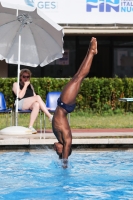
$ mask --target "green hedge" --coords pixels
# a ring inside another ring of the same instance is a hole
[[[121,97],[133,97],[133,79],[129,78],[122,78],[122,79],[117,77],[115,78],[97,78],[93,77],[95,78],[86,78],[83,82],[79,93],[77,97],[77,105],[76,109],[84,111],[85,110],[100,113],[107,111],[108,112],[109,110],[114,112],[119,109],[122,110],[125,108],[125,103],[122,103],[117,100]],[[35,89],[35,92],[41,96],[44,102],[46,98],[46,94],[50,91],[62,91],[62,90],[64,86],[70,79],[64,78],[59,79],[53,78],[32,78],[31,81]],[[12,93],[12,87],[13,83],[17,80],[14,78],[0,78],[0,91],[4,93],[7,103],[7,107],[12,107],[14,101]],[[130,109],[132,109],[132,104],[130,104]]]

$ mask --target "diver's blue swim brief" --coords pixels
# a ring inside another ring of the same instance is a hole
[[[76,105],[76,104],[69,105],[64,103],[64,102],[61,101],[61,98],[58,98],[57,103],[57,105],[61,107],[67,111],[69,113],[70,113],[75,109]]]

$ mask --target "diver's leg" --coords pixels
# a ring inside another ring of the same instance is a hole
[[[77,72],[74,76],[67,84],[64,88],[61,94],[61,99],[64,103],[69,104],[74,104],[78,93],[80,88],[80,86],[83,80],[87,75],[89,73],[93,58],[96,53],[97,55],[97,42],[96,38],[92,37],[88,51],[80,67]]]

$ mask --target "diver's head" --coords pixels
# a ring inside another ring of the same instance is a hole
[[[57,142],[55,142],[54,145],[54,149],[59,157],[59,159],[62,159],[63,145],[61,143]],[[72,149],[73,148],[70,148],[69,157],[71,155]]]
[[[55,142],[54,145],[54,149],[59,156],[59,159],[62,159],[62,157],[63,145],[61,143],[57,142]]]

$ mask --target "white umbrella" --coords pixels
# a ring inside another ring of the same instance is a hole
[[[63,49],[63,28],[51,20],[40,10],[36,9],[35,11],[31,12],[24,11],[18,10],[18,18],[16,15],[16,9],[3,8],[0,4],[0,60],[5,59],[7,63],[18,64],[18,47],[19,35],[21,35],[21,49],[20,64],[35,67],[39,65],[42,66],[46,65],[54,60],[62,57]]]
[[[7,63],[18,64],[18,89],[19,87],[19,79],[20,65],[23,65],[35,67],[39,65],[42,66],[46,65],[51,62],[57,59],[62,57],[63,52],[63,28],[48,18],[42,11],[37,9],[31,12],[32,8],[28,6],[23,6],[21,9],[21,6],[10,3],[11,4],[5,4],[1,0],[0,11],[0,60],[5,59]],[[16,16],[16,9],[9,9],[11,8],[15,8],[19,9]],[[16,107],[16,113],[18,110],[18,103]],[[10,8],[6,8],[2,6],[9,7]],[[17,93],[17,99],[18,97],[18,91]],[[21,10],[23,7],[24,11]]]

